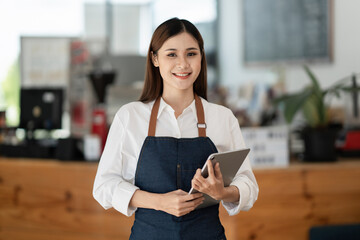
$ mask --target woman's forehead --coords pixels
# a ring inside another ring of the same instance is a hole
[[[171,49],[172,50],[185,50],[189,49],[192,50],[196,49],[199,50],[199,45],[197,40],[190,34],[186,32],[182,32],[182,33],[176,35],[166,40],[160,49],[160,50],[164,50],[163,51]]]

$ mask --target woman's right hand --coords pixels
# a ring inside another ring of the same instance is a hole
[[[186,192],[180,189],[174,191],[159,195],[161,196],[159,200],[159,209],[157,209],[168,213],[177,217],[179,217],[187,214],[192,211],[204,201],[204,198],[202,193],[189,194]]]

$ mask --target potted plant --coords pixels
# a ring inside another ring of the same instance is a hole
[[[276,105],[283,104],[283,108],[284,116],[287,122],[291,123],[296,113],[301,110],[305,119],[305,125],[301,128],[300,132],[304,142],[304,161],[334,161],[337,159],[336,155],[335,142],[339,128],[334,128],[329,118],[329,107],[326,103],[325,98],[331,95],[339,97],[341,91],[359,91],[359,88],[355,86],[349,87],[347,83],[348,78],[340,80],[328,88],[324,90],[321,89],[318,79],[308,67],[304,65],[304,68],[312,83],[302,90],[293,94],[286,94],[275,99],[274,102]]]

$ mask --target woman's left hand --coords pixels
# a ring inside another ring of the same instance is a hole
[[[222,200],[222,198],[224,194],[225,189],[222,175],[218,161],[213,168],[213,166],[210,160],[207,160],[208,173],[208,177],[204,178],[201,174],[201,169],[197,169],[196,173],[192,180],[192,187],[198,191],[206,194],[210,196],[216,200]]]

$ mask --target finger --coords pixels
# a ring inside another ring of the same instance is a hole
[[[201,170],[199,167],[196,171],[195,177],[196,176],[197,178],[201,178],[202,177]]]
[[[203,197],[190,201],[188,201],[182,205],[183,209],[188,209],[197,207],[197,206],[203,202],[205,198]]]
[[[196,177],[192,179],[192,183],[193,182],[197,185],[201,187],[202,185],[206,183],[207,179],[203,178],[205,177],[199,176],[201,177],[196,176]]]
[[[184,200],[187,201],[189,201],[201,198],[202,196],[203,198],[203,194],[201,193],[196,193],[192,194],[189,195],[185,196],[184,195]]]
[[[222,178],[222,175],[219,162],[217,162],[215,166],[215,174],[216,178]]]
[[[190,207],[182,210],[180,214],[179,213],[179,217],[182,216],[183,216],[193,211],[194,210],[196,210],[194,209],[198,206],[194,207]]]
[[[206,179],[201,175],[201,169],[197,169],[196,172],[196,173],[193,179],[197,179],[197,180],[202,182],[203,181]]]
[[[204,197],[202,198],[198,201],[194,203],[193,210],[203,203],[205,199]]]
[[[208,170],[209,177],[214,177],[214,171],[213,166],[211,160],[207,160]]]
[[[199,192],[206,193],[207,193],[207,192],[209,189],[209,181],[210,183],[213,181],[206,180],[203,182],[198,181],[194,180],[195,189],[199,191]]]
[[[198,181],[194,180],[192,180],[192,186],[195,190],[200,191],[201,190],[201,186]]]
[[[196,190],[200,192],[201,192],[201,189],[198,185],[194,184],[191,186]]]
[[[198,187],[200,187],[200,189],[202,185],[202,181],[197,179],[193,179],[192,182],[193,183]]]

